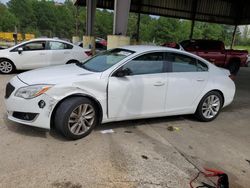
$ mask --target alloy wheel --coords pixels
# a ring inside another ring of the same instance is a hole
[[[81,135],[87,132],[93,124],[95,119],[95,111],[93,106],[89,104],[81,104],[73,110],[69,117],[68,126],[71,133],[75,135]]]
[[[210,119],[216,116],[218,113],[220,109],[221,104],[220,99],[218,96],[214,95],[209,95],[204,101],[202,105],[202,113],[205,118]]]
[[[8,61],[1,61],[0,64],[0,72],[5,73],[6,73],[6,74],[11,72],[13,69],[13,65]]]

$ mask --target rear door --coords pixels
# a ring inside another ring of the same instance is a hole
[[[175,53],[168,53],[167,57],[168,67],[169,72],[168,75],[167,96],[166,105],[166,112],[181,112],[186,109],[190,108],[193,104],[195,100],[201,93],[206,85],[208,77],[208,66],[204,63],[196,59],[186,55]]]
[[[166,66],[163,52],[155,52],[153,53],[148,53],[140,56],[132,60],[119,69],[127,69],[131,71],[130,75],[123,77],[116,77],[115,73],[109,78],[108,91],[108,114],[109,118],[116,118],[125,119],[133,117],[144,117],[149,116],[153,114],[156,115],[164,112],[165,110],[166,89],[167,81],[167,73],[165,72]]]
[[[49,64],[51,65],[55,65],[66,64],[69,60],[74,59],[72,56],[72,50],[73,46],[69,44],[57,41],[49,41],[48,49],[50,50],[49,60]]]

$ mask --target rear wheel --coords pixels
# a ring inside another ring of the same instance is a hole
[[[15,68],[14,64],[9,60],[5,59],[1,59],[0,62],[0,73],[5,74],[9,74],[14,72]]]
[[[201,121],[205,121],[206,122],[214,120],[218,115],[220,112],[222,105],[222,101],[223,101],[222,97],[220,93],[216,91],[212,91],[208,93],[201,99],[201,100],[198,106],[195,114],[197,118]]]
[[[60,104],[56,112],[54,121],[56,129],[60,131],[66,138],[76,140],[74,139],[79,139],[84,137],[88,135],[98,123],[98,113],[96,108],[93,102],[86,98],[82,97],[73,97],[75,98],[71,98],[67,99]]]
[[[238,72],[240,68],[240,61],[239,63],[236,59],[235,61],[230,61],[232,62],[228,64],[227,68],[230,72],[232,75],[237,75]]]

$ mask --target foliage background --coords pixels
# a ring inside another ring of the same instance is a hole
[[[41,36],[65,38],[71,39],[73,35],[83,36],[85,32],[85,26],[86,10],[83,6],[77,9],[70,0],[66,0],[63,4],[58,4],[51,1],[39,0],[11,0],[5,5],[0,3],[0,31],[7,32],[13,32],[16,25],[20,33],[34,33],[37,37]],[[154,17],[141,14],[140,33],[140,40],[146,43],[154,43],[161,44],[167,42],[178,42],[189,38],[191,22],[187,20],[162,17]],[[206,39],[218,39],[224,41],[226,45],[230,45],[232,38],[233,26],[200,22],[195,22],[195,25],[193,38]],[[97,9],[95,24],[95,35],[99,37],[106,38],[107,35],[112,34],[113,20],[113,12],[105,10]],[[129,17],[128,34],[131,38],[135,37],[137,25],[137,14],[131,12]],[[245,46],[250,44],[250,40],[248,38],[248,30],[244,30],[241,36],[239,29],[237,29],[236,44]],[[79,30],[76,29],[78,26]]]

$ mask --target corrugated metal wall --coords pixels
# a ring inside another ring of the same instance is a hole
[[[250,24],[250,0],[131,0],[131,12],[139,12],[147,14],[156,15],[186,19],[192,19],[209,22],[221,23],[235,25],[241,25]],[[97,0],[97,8],[114,9],[114,0]],[[86,6],[86,0],[76,0],[75,4],[83,6]],[[198,3],[195,5],[196,1]]]

